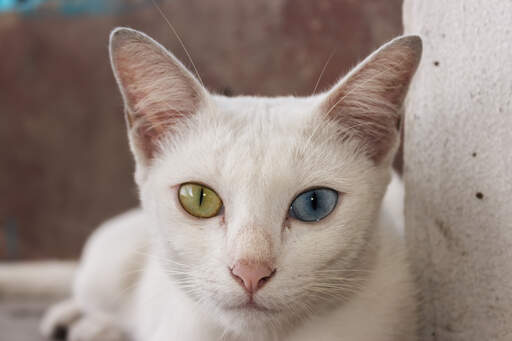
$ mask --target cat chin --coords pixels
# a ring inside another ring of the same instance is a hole
[[[291,302],[286,303],[274,295],[270,296],[263,293],[257,295],[253,300],[249,300],[246,295],[240,295],[235,291],[222,297],[212,295],[206,300],[202,300],[205,310],[210,312],[209,316],[214,321],[221,326],[223,330],[228,330],[235,338],[255,333],[255,336],[248,339],[253,340],[259,340],[263,332],[274,332],[277,328],[282,331],[287,330],[295,325],[306,316],[306,311],[300,306]],[[275,336],[270,335],[262,340],[276,339]],[[313,308],[309,306],[310,311]]]
[[[261,334],[264,331],[272,330],[281,319],[283,313],[259,307],[243,306],[245,307],[229,308],[221,308],[222,312],[218,315],[221,325],[235,335],[245,335],[253,333]]]

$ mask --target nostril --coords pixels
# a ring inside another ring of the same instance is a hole
[[[231,274],[234,279],[243,286],[245,286],[244,281],[243,279],[233,272],[233,268],[229,268]]]
[[[264,277],[259,280],[257,285],[257,289],[259,289],[265,285],[274,275],[276,271],[275,268],[268,276]]]

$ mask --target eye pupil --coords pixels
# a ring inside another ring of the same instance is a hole
[[[310,199],[311,201],[311,205],[312,209],[316,211],[318,207],[318,201],[316,192],[313,192]]]
[[[199,206],[201,206],[203,202],[205,196],[204,189],[202,186],[200,190],[199,201]]]

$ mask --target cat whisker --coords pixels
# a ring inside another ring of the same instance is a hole
[[[314,274],[321,273],[352,273],[356,272],[361,273],[372,273],[373,271],[374,270],[360,269],[322,269],[318,270],[314,270],[312,273]]]
[[[330,61],[334,55],[335,54],[335,50],[333,50],[328,57],[328,58],[323,67],[315,84],[312,95],[313,94],[314,96],[316,93],[316,91],[321,80]]]
[[[180,36],[170,21],[166,16],[161,8],[156,2],[155,0],[152,0],[152,2],[155,7],[166,23],[178,40],[186,55],[192,65],[197,76],[202,86],[204,87],[204,84],[201,77],[200,76],[197,67],[196,67],[188,50],[185,45]]]

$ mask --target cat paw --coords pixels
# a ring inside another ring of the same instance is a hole
[[[47,339],[60,340],[67,340],[68,333],[70,326],[80,318],[82,314],[79,308],[73,300],[67,300],[50,307],[44,315],[39,328],[42,335]]]
[[[109,321],[109,320],[99,316],[87,315],[80,319],[70,328],[68,340],[71,341],[122,341],[126,340],[125,336],[122,330]]]
[[[69,300],[60,303],[50,308],[44,316],[40,325],[40,332],[46,338],[52,340],[81,341],[124,341],[126,338],[122,330],[116,326],[112,321],[107,318],[100,315],[94,315],[84,314],[73,300]]]

